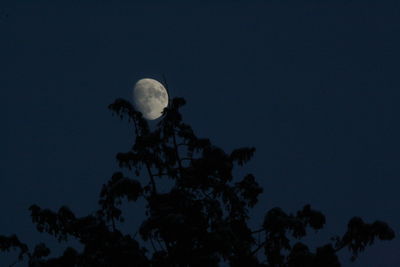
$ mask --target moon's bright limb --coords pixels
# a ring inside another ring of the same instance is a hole
[[[168,96],[167,92],[165,88],[161,83],[156,80],[148,78],[144,78],[139,80],[135,85],[133,91],[133,100],[135,109],[141,112],[144,118],[150,120],[154,120],[160,117],[164,109],[168,104]]]

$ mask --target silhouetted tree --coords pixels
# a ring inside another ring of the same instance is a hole
[[[38,231],[51,234],[61,242],[75,236],[83,245],[83,251],[68,247],[60,257],[49,258],[50,250],[45,244],[38,244],[32,251],[14,235],[9,237],[0,236],[0,249],[6,251],[14,248],[20,250],[19,259],[26,258],[30,267],[60,266],[218,266],[224,261],[231,266],[318,267],[340,267],[337,252],[345,248],[349,248],[353,261],[360,252],[377,239],[390,240],[394,238],[394,232],[386,223],[378,221],[370,224],[357,217],[350,220],[347,230],[341,237],[335,237],[329,242],[313,250],[300,241],[309,230],[320,230],[325,225],[325,215],[307,205],[295,214],[288,214],[278,207],[267,212],[259,229],[250,229],[247,223],[249,219],[248,212],[257,202],[262,190],[252,173],[235,180],[232,168],[246,164],[253,156],[256,148],[240,148],[227,153],[213,144],[207,139],[197,137],[191,127],[183,122],[179,110],[185,103],[184,99],[175,97],[164,111],[164,116],[153,131],[129,102],[119,99],[108,107],[121,118],[125,117],[134,124],[136,140],[129,152],[116,154],[120,167],[130,170],[130,176],[117,171],[100,191],[99,210],[87,216],[78,218],[68,207],[62,207],[56,212],[33,205],[30,208],[32,219]],[[132,236],[118,231],[118,223],[124,220],[120,206],[122,201],[136,201],[141,198],[146,201],[146,217],[138,230],[142,239],[150,244],[153,249],[146,249]],[[172,184],[168,190],[162,190],[159,186],[166,178]],[[261,242],[254,235],[263,235]]]

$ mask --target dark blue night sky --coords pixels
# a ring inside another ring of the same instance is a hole
[[[183,97],[188,101],[183,111],[184,119],[203,137],[210,137],[215,144],[229,151],[240,146],[255,146],[257,151],[254,159],[242,172],[253,172],[265,191],[253,214],[253,225],[261,224],[265,211],[277,205],[292,213],[309,203],[327,216],[327,225],[316,240],[323,245],[333,234],[342,234],[349,219],[356,214],[369,222],[379,219],[388,222],[400,236],[400,193],[400,2],[394,1],[227,1],[219,3],[192,3],[176,2],[145,4],[107,2],[73,1],[64,5],[50,1],[12,1],[0,3],[0,110],[1,118],[0,145],[0,234],[16,233],[22,241],[33,244],[43,241],[55,242],[45,234],[37,233],[29,215],[28,207],[32,204],[54,209],[66,204],[79,215],[84,215],[96,209],[100,188],[118,168],[115,159],[115,153],[128,151],[133,141],[132,127],[126,122],[113,117],[107,106],[119,97],[130,99],[134,82],[143,77],[159,79],[166,74],[172,97]],[[355,264],[347,263],[348,254],[341,253],[346,266],[400,267],[400,241],[396,240],[378,243],[366,250]],[[143,219],[141,203],[125,207],[133,214],[127,221],[135,227]],[[12,255],[1,255],[0,260],[9,263]],[[128,225],[125,230],[135,232],[135,228]]]

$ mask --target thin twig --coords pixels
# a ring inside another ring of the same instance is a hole
[[[14,266],[19,262],[21,261],[19,259],[17,260],[13,263],[9,265],[9,267],[13,267]]]
[[[153,239],[151,236],[150,241],[152,246],[154,250],[154,252],[158,251],[155,247],[154,242],[153,244]]]
[[[259,233],[265,231],[265,229],[258,229],[260,230],[256,230],[251,232],[252,234]]]
[[[180,173],[180,177],[182,180],[183,171],[182,162],[180,158],[177,144],[175,132],[173,129],[173,139],[174,147],[176,155],[178,162],[178,166]]]
[[[257,248],[258,249],[256,249],[250,254],[252,255],[256,254],[261,248],[265,246],[266,242],[264,240],[264,242],[260,244]]]

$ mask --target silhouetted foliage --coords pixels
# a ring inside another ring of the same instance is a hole
[[[231,266],[318,267],[341,266],[336,253],[342,249],[349,248],[353,261],[360,252],[377,239],[390,240],[394,238],[394,231],[385,223],[379,221],[369,224],[356,217],[350,220],[347,231],[342,236],[332,238],[332,243],[327,243],[313,250],[300,241],[311,230],[317,231],[325,226],[325,215],[307,205],[295,214],[288,214],[278,207],[267,211],[260,229],[251,230],[248,225],[249,211],[257,202],[262,190],[252,173],[240,179],[234,179],[233,166],[244,166],[252,157],[256,148],[240,148],[227,153],[211,143],[209,139],[197,137],[192,128],[183,122],[179,110],[185,103],[184,99],[175,97],[164,111],[164,116],[153,131],[128,101],[119,98],[109,107],[113,113],[134,123],[136,140],[128,152],[118,153],[116,157],[120,167],[128,170],[129,176],[117,171],[101,189],[98,211],[78,219],[68,207],[62,207],[56,212],[33,205],[30,208],[32,220],[39,232],[49,233],[61,242],[73,236],[83,245],[83,251],[68,247],[60,257],[49,258],[50,249],[41,243],[31,250],[15,236],[7,237],[0,236],[0,250],[20,249],[19,260],[26,258],[30,267],[62,266],[218,266],[224,261]],[[124,220],[120,207],[123,200],[133,202],[143,198],[146,203],[146,217],[138,230],[141,237],[153,249],[146,249],[132,236],[118,231],[118,223]],[[162,191],[158,186],[166,178],[173,184],[168,190]],[[255,235],[264,235],[260,242]]]

